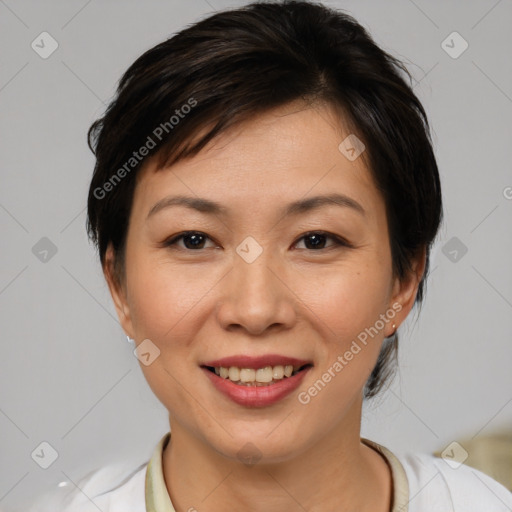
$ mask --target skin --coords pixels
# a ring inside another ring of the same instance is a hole
[[[168,411],[172,437],[163,455],[164,478],[176,512],[194,509],[218,512],[227,508],[257,512],[353,510],[379,512],[390,511],[392,484],[390,469],[380,454],[360,442],[362,390],[376,362],[383,338],[391,335],[411,310],[424,269],[425,251],[412,262],[412,270],[401,281],[393,273],[384,201],[361,157],[351,163],[337,148],[348,133],[329,107],[291,104],[259,116],[221,135],[194,157],[158,171],[154,159],[148,160],[138,177],[127,236],[125,274],[119,283],[113,273],[115,253],[109,246],[104,272],[124,331],[138,343],[149,338],[161,352],[149,366],[140,365],[151,388]],[[274,353],[310,360],[314,366],[296,391],[277,403],[263,408],[248,408],[234,403],[216,390],[198,365],[206,361],[236,354],[260,355]],[[402,310],[307,404],[300,403],[296,396],[317,381],[362,332],[398,303]],[[280,212],[285,205],[299,199],[334,192],[345,194],[363,206],[364,216],[353,208],[330,205],[285,218]],[[165,208],[146,219],[152,206],[166,196],[179,194],[213,200],[230,209],[226,215],[211,215],[179,206]],[[235,250],[248,235],[254,238],[264,251],[253,263],[247,263]],[[175,246],[165,247],[162,242],[188,229],[207,234],[197,250],[188,238],[179,240]],[[249,441],[256,447],[261,458],[254,466],[244,465],[236,455]],[[317,249],[305,233],[320,230],[345,239],[351,246],[336,246],[334,238],[321,239]]]

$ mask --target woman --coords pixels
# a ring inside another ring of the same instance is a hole
[[[104,272],[123,330],[135,343],[142,370],[153,392],[169,412],[170,430],[157,445],[149,463],[138,468],[108,467],[86,476],[62,502],[60,510],[154,512],[243,510],[252,511],[327,511],[350,510],[380,512],[511,510],[512,497],[502,485],[466,465],[454,470],[441,459],[422,453],[398,458],[389,449],[360,437],[361,403],[383,389],[396,364],[397,331],[415,304],[423,299],[430,250],[442,217],[440,182],[424,109],[403,76],[407,68],[375,44],[368,33],[350,16],[317,4],[302,2],[265,2],[214,14],[146,52],[126,71],[107,113],[90,127],[89,140],[97,159],[88,200],[88,230],[97,246]]]

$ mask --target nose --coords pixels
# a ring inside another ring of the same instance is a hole
[[[216,310],[217,319],[223,328],[228,331],[243,330],[252,335],[262,335],[268,330],[273,332],[280,329],[290,329],[296,319],[297,300],[283,266],[272,260],[265,250],[256,260],[249,263],[237,255],[235,256],[233,268],[224,279],[224,283]]]

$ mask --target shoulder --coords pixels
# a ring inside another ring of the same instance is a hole
[[[468,512],[486,511],[499,512],[510,512],[512,508],[512,493],[502,485],[487,475],[480,471],[464,464],[449,464],[443,459],[432,455],[420,453],[414,453],[397,457],[405,470],[409,484],[409,512],[420,512],[424,510],[431,512],[439,511]]]
[[[131,464],[123,463],[110,464],[90,472],[77,481],[67,483],[65,487],[50,491],[36,498],[28,512],[54,512],[58,510],[62,512],[108,512],[125,512],[129,510],[133,512],[145,512],[145,477],[147,462],[135,467]]]

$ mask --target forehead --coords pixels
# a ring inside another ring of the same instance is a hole
[[[357,158],[348,158],[354,154],[346,151],[354,137],[338,113],[325,106],[306,107],[296,102],[257,116],[219,135],[194,157],[181,160],[167,168],[158,169],[156,159],[150,159],[140,171],[134,199],[134,208],[139,207],[147,212],[153,204],[167,194],[176,193],[192,196],[209,197],[237,208],[245,208],[263,203],[266,208],[312,195],[336,192],[350,195],[356,200],[370,205],[381,199],[367,166],[364,152]]]

